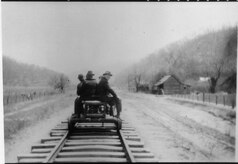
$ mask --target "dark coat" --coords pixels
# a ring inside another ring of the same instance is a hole
[[[90,98],[96,94],[96,91],[97,83],[95,79],[87,79],[86,78],[85,83],[83,83],[81,91],[82,93],[81,92],[81,96],[84,100],[84,98],[86,99]]]
[[[76,92],[78,96],[81,96],[82,92],[82,87],[84,82],[85,84],[85,81],[80,82],[77,86],[77,92]]]
[[[96,95],[100,97],[108,97],[110,93],[113,97],[117,97],[116,93],[113,91],[109,85],[108,81],[105,77],[101,77],[101,78],[97,86]]]

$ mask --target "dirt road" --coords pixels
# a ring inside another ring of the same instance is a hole
[[[167,99],[166,97],[139,93],[130,93],[121,91],[119,94],[123,101],[123,112],[122,114],[123,118],[131,122],[137,129],[148,147],[156,156],[161,161],[235,161],[235,126],[234,122],[216,116],[215,114],[219,113],[219,109],[208,109],[211,108],[197,105],[189,105],[176,103],[175,101]]]
[[[161,162],[177,162],[184,161],[188,162],[211,161],[235,161],[235,122],[234,120],[221,117],[224,110],[217,109],[200,105],[181,103],[164,97],[140,93],[131,93],[124,91],[116,91],[122,100],[123,110],[122,115],[122,119],[126,120],[132,124],[137,130],[145,144],[145,145],[156,157]],[[57,110],[57,115],[52,114],[49,118],[31,127],[29,127],[21,131],[14,137],[14,141],[8,142],[6,146],[7,154],[5,157],[7,162],[16,162],[16,156],[21,152],[26,153],[30,151],[30,145],[40,140],[43,136],[47,136],[50,129],[54,127],[61,120],[68,117],[68,116],[73,110],[72,100],[70,99],[68,108],[66,109]],[[229,113],[229,110],[224,111]],[[38,106],[35,103],[34,106]]]

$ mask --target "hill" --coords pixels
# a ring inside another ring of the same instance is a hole
[[[60,75],[60,73],[54,71],[38,66],[30,64],[21,63],[13,59],[6,56],[3,56],[2,61],[3,69],[3,85],[6,86],[23,86],[27,87],[30,86],[48,86],[49,84],[49,82],[52,78]]]
[[[231,92],[235,92],[236,85],[235,87],[236,82],[230,83],[234,86],[222,85],[227,87],[222,88],[221,84],[236,74],[237,43],[237,27],[230,27],[228,28],[224,28],[217,31],[208,31],[207,33],[197,36],[193,39],[180,41],[173,43],[161,49],[157,52],[151,54],[147,57],[141,60],[140,62],[135,64],[121,72],[117,77],[114,83],[119,86],[131,86],[136,85],[136,83],[152,85],[165,74],[171,74],[177,76],[181,81],[186,83],[192,85],[195,90],[198,84],[196,84],[200,77],[207,77],[210,79],[204,89],[213,93],[221,89]],[[229,88],[233,88],[232,90]]]

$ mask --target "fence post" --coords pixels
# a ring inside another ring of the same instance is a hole
[[[9,94],[7,97],[7,106],[9,103]]]
[[[234,109],[236,105],[236,94],[232,94],[230,96],[231,100],[231,104],[233,110]]]
[[[203,104],[205,100],[205,93],[203,91]]]
[[[225,107],[225,96],[223,94],[223,103]]]
[[[12,103],[14,99],[13,100],[13,96],[12,93],[9,97],[9,104],[13,104]]]
[[[217,104],[218,96],[216,94],[216,106]]]

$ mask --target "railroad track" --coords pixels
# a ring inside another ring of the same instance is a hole
[[[42,139],[39,144],[32,145],[31,149],[31,153],[17,156],[18,162],[21,163],[62,163],[85,162],[159,162],[150,151],[144,148],[144,145],[135,129],[129,125],[129,123],[122,121],[122,130],[116,130],[116,126],[114,129],[112,123],[104,123],[102,128],[102,123],[86,124],[79,124],[80,130],[76,130],[72,132],[68,132],[68,121],[63,121],[50,131],[50,137]]]

